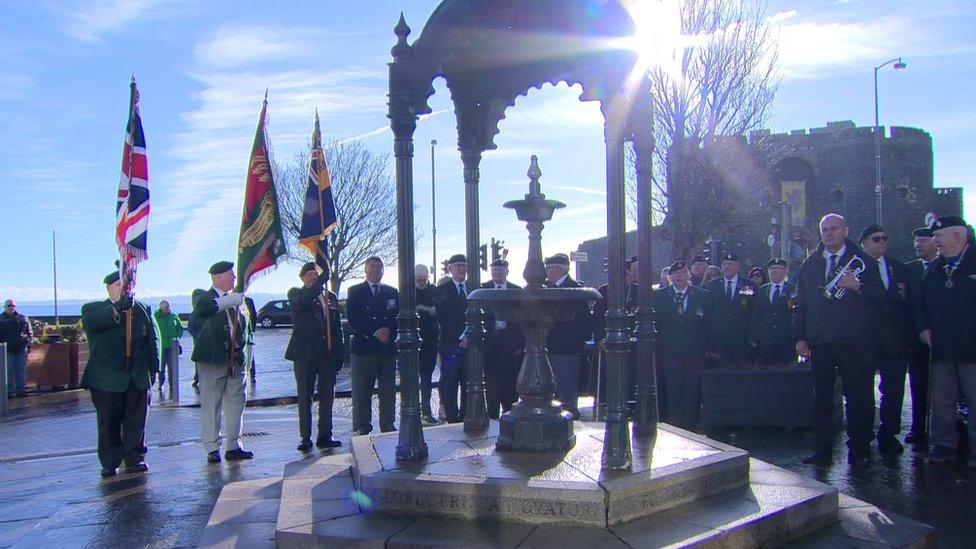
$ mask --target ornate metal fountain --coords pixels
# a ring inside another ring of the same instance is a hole
[[[559,402],[554,400],[555,379],[545,345],[548,331],[554,322],[571,320],[580,302],[597,300],[601,296],[596,290],[585,288],[551,288],[543,286],[546,278],[541,245],[541,234],[545,222],[551,219],[555,210],[564,207],[564,203],[549,199],[541,192],[540,178],[542,174],[537,157],[533,155],[527,175],[530,179],[528,192],[523,199],[506,202],[503,207],[514,209],[519,220],[526,222],[529,235],[528,257],[523,275],[527,284],[524,289],[480,289],[470,294],[469,299],[482,301],[492,308],[498,319],[519,323],[525,335],[525,353],[516,387],[520,399],[510,411],[501,416],[496,449],[543,452],[556,452],[568,450],[576,443],[572,415],[562,409]]]

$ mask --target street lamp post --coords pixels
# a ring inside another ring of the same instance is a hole
[[[438,269],[436,249],[436,204],[435,181],[435,158],[434,149],[437,144],[437,140],[431,140],[431,193],[432,199],[431,206],[432,228],[432,249],[433,261],[432,263],[433,277],[435,283],[438,278]]]
[[[877,225],[883,225],[883,214],[882,197],[883,197],[881,172],[882,166],[882,158],[881,153],[882,141],[880,133],[879,116],[878,85],[878,71],[884,67],[893,63],[893,67],[897,72],[906,69],[908,64],[904,62],[900,56],[887,61],[880,65],[874,68],[874,97],[875,123],[874,127],[875,145],[876,185],[875,190],[877,205]]]

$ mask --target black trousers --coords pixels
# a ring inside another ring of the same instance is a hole
[[[124,461],[126,465],[133,466],[142,461],[147,451],[145,444],[145,430],[149,399],[148,390],[140,390],[131,382],[126,392],[113,392],[90,388],[92,402],[96,411],[98,438],[98,457],[103,468],[117,468]]]
[[[440,376],[438,385],[440,401],[444,408],[446,418],[449,423],[456,423],[462,421],[467,400],[466,391],[464,386],[466,382],[465,367],[465,353],[461,352],[459,356],[455,356],[453,351],[449,352],[441,351],[440,355],[441,359]],[[459,389],[460,391],[460,408],[458,401]]]
[[[879,440],[897,436],[901,431],[901,414],[904,401],[904,392],[908,363],[907,353],[889,354],[880,349],[876,353],[878,369],[880,376],[879,389],[880,393],[879,414],[880,423],[877,435]]]
[[[910,383],[910,392],[912,407],[912,420],[911,433],[927,435],[927,421],[929,381],[930,353],[928,347],[924,345],[916,345],[909,354],[908,369],[908,375]]]
[[[867,453],[873,435],[874,411],[873,382],[876,360],[872,349],[866,346],[847,344],[819,344],[811,347],[811,366],[814,379],[814,442],[817,450],[828,451],[833,442],[833,390],[836,378],[840,375],[845,401],[847,444],[850,450]]]
[[[695,429],[699,423],[701,406],[700,373],[705,370],[706,362],[704,355],[691,357],[676,357],[662,356],[658,357],[658,392],[663,397],[659,401],[659,408],[662,412],[662,418],[671,424],[681,427]]]
[[[435,335],[429,344],[426,339],[422,342],[419,354],[420,387],[421,399],[421,414],[425,416],[434,416],[431,409],[432,387],[432,376],[436,365],[438,353],[436,346],[437,339]]]
[[[294,369],[297,388],[297,392],[300,436],[302,440],[311,438],[311,405],[313,398],[313,392],[317,389],[319,404],[317,426],[317,439],[331,439],[333,427],[333,407],[335,392],[336,373],[332,367],[324,363],[312,363],[294,362]]]
[[[487,412],[490,419],[498,419],[500,408],[503,413],[509,411],[518,398],[516,388],[517,379],[520,369],[519,353],[515,345],[507,341],[500,341],[488,348],[485,354],[485,373]],[[497,334],[504,334],[500,330]],[[507,336],[499,335],[499,338]]]
[[[779,344],[777,345],[760,345],[758,349],[760,360],[762,364],[767,365],[789,363],[794,361],[796,356],[795,346],[792,344]]]

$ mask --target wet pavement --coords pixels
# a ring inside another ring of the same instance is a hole
[[[195,547],[223,485],[232,482],[281,476],[285,464],[303,456],[294,449],[298,442],[296,406],[290,405],[248,408],[244,417],[245,445],[257,455],[253,461],[208,465],[199,442],[199,408],[168,405],[155,391],[147,428],[149,473],[101,479],[95,449],[95,415],[85,392],[75,391],[56,397],[30,397],[0,424],[0,547]],[[714,438],[749,451],[753,457],[836,486],[841,492],[937,527],[941,547],[971,547],[976,536],[976,474],[959,465],[937,466],[923,464],[920,456],[909,451],[894,459],[876,457],[871,467],[854,469],[847,465],[842,433],[838,432],[834,462],[823,468],[800,463],[813,444],[810,431],[753,428],[746,431],[727,430],[710,433]],[[257,347],[258,383],[249,389],[249,397],[270,399],[295,395],[291,365],[281,357],[289,330],[261,330]],[[335,405],[335,436],[346,444],[335,452],[347,452],[351,426],[351,400],[339,397]],[[254,508],[239,520],[274,521],[278,509]],[[183,368],[180,377],[184,400],[192,400],[192,368]],[[907,402],[904,415],[908,421],[910,409]],[[343,377],[348,385],[348,368]]]

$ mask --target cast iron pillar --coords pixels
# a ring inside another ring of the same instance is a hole
[[[483,349],[485,333],[482,305],[476,298],[467,301],[465,336],[467,340],[465,363],[466,381],[465,385],[466,397],[466,408],[464,412],[464,432],[482,432],[488,429],[488,421],[484,377],[484,360]],[[480,235],[479,197],[480,163],[482,156],[481,148],[471,141],[464,140],[460,148],[462,161],[465,193],[466,245],[466,257],[468,266],[467,285],[469,292],[480,287],[480,265],[479,257]]]
[[[649,80],[645,79],[638,90],[631,115],[631,132],[636,159],[638,255],[638,304],[635,329],[636,342],[636,405],[633,428],[636,435],[643,438],[652,438],[656,436],[658,416],[654,346],[655,331],[651,306],[654,275],[652,261],[652,173],[654,145],[654,131],[653,106]]]
[[[397,461],[421,461],[427,458],[428,452],[422,429],[419,390],[419,355],[420,341],[414,280],[415,249],[413,205],[413,135],[416,128],[417,116],[411,107],[411,96],[409,90],[409,70],[413,51],[407,40],[410,30],[402,14],[395,30],[398,41],[391,51],[394,61],[389,64],[390,76],[389,113],[394,139],[397,211],[399,307],[396,343],[401,392],[400,419],[396,457]]]
[[[616,470],[630,470],[632,462],[630,431],[628,427],[628,409],[626,383],[630,338],[626,308],[626,296],[627,288],[624,269],[625,241],[625,217],[624,138],[628,107],[628,99],[618,94],[603,101],[601,105],[605,120],[607,177],[608,309],[606,316],[607,333],[605,341],[607,368],[607,405],[602,463],[603,469]]]

